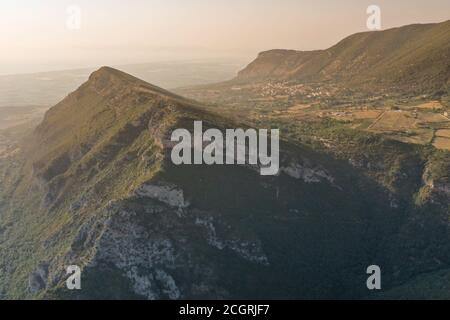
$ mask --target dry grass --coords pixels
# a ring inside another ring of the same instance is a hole
[[[368,119],[375,119],[379,117],[381,113],[380,111],[372,110],[369,110],[365,111],[357,111],[352,113],[352,114],[354,118],[359,120]]]
[[[297,113],[302,111],[311,107],[311,105],[307,104],[299,104],[292,107],[288,108],[287,112],[290,113]]]
[[[416,128],[416,120],[409,112],[401,111],[386,111],[378,120],[371,125],[369,129],[377,131],[407,131]]]
[[[436,131],[436,135],[437,137],[450,138],[450,129],[441,129]]]
[[[424,110],[428,110],[441,109],[443,108],[442,104],[438,101],[431,101],[419,105],[410,107],[411,108],[415,108]]]
[[[413,131],[411,131],[409,135],[397,134],[387,135],[390,137],[396,140],[398,140],[406,143],[419,144],[423,145],[431,143],[433,139],[434,135],[434,134],[433,130],[429,129],[416,129]]]
[[[448,118],[447,118],[441,114],[436,113],[424,112],[420,112],[418,116],[418,120],[421,122],[433,123],[438,122],[445,122],[449,121]]]

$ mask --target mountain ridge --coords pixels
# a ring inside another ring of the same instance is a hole
[[[240,72],[234,81],[241,82],[268,80],[292,80],[310,82],[330,81],[339,82],[357,87],[363,86],[403,88],[411,86],[410,91],[418,90],[422,87],[426,90],[440,90],[445,88],[449,80],[450,68],[450,20],[434,24],[416,24],[380,31],[358,33],[347,37],[328,49],[311,51],[302,51],[275,49],[260,53],[256,59]]]

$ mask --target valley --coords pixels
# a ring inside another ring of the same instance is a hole
[[[0,107],[0,130],[4,130],[10,128],[19,126],[24,125],[29,122],[33,121],[37,123],[43,118],[44,114],[49,108],[44,106],[20,106],[15,107]]]
[[[405,142],[425,145],[431,144],[440,149],[450,150],[450,143],[446,130],[450,128],[450,105],[448,95],[435,99],[428,95],[415,96],[375,95],[364,94],[328,85],[297,84],[286,82],[278,82],[270,81],[254,84],[240,85],[226,83],[204,87],[187,88],[181,89],[177,92],[193,99],[204,102],[211,110],[216,110],[227,114],[231,117],[245,119],[250,122],[268,123],[272,121],[305,122],[319,123],[328,119],[336,121],[338,126],[351,128],[384,135],[390,138]]]

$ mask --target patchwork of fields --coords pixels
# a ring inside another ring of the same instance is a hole
[[[360,107],[348,106],[333,108],[323,108],[317,107],[311,104],[297,104],[284,110],[275,110],[265,116],[268,118],[272,117],[302,121],[320,121],[321,119],[328,118],[343,122],[347,126],[354,129],[359,129],[366,130],[371,132],[383,134],[393,139],[409,143],[420,144],[433,144],[436,148],[450,150],[450,119],[443,106],[437,101],[431,101],[417,105],[408,105],[392,107],[388,106],[378,107]]]

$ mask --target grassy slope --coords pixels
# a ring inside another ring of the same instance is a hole
[[[25,297],[28,275],[39,262],[48,260],[66,251],[79,227],[92,212],[106,204],[109,200],[124,197],[139,184],[151,177],[158,168],[160,150],[153,135],[147,130],[148,118],[155,109],[167,107],[170,101],[176,102],[179,98],[115,70],[103,69],[92,76],[91,80],[48,112],[43,122],[26,142],[23,153],[8,161],[16,164],[16,171],[5,165],[4,179],[2,184],[5,189],[2,201],[2,262],[6,271],[15,268],[10,277],[6,274],[0,275],[4,287],[12,298]],[[91,202],[81,215],[75,216],[69,211],[70,204],[84,198]],[[135,100],[142,95],[133,95],[134,90],[147,90],[144,100]],[[115,96],[121,97],[121,101],[116,101],[115,108],[110,108]],[[129,92],[119,92],[123,88],[128,88]],[[170,115],[162,120],[170,122]]]

